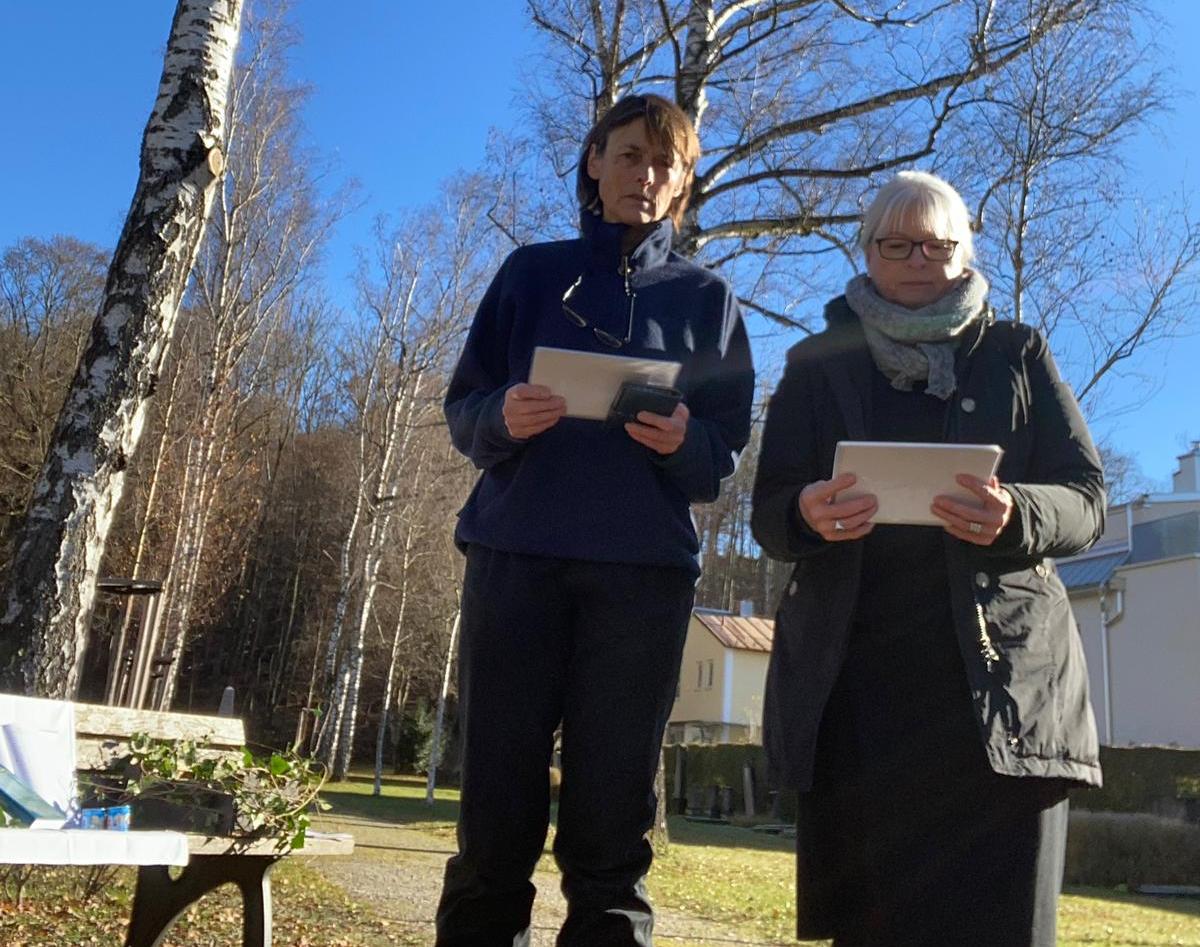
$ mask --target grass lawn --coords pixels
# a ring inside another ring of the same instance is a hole
[[[679,817],[670,817],[670,850],[656,859],[648,884],[656,904],[696,916],[739,926],[748,941],[794,943],[791,932],[794,924],[792,841],[731,826],[691,823]],[[1064,947],[1102,944],[1114,947],[1157,947],[1161,945],[1200,947],[1200,898],[1151,898],[1108,889],[1069,889],[1060,902],[1059,943]],[[325,796],[334,806],[335,815],[401,824],[451,841],[458,796],[454,789],[439,789],[432,809],[424,804],[425,783],[415,779],[395,777],[385,781],[383,797],[373,798],[371,780],[364,777],[329,786]],[[547,852],[539,867],[555,871],[547,842]]]
[[[738,924],[746,931],[748,940],[788,942],[794,923],[793,891],[794,865],[790,841],[760,836],[745,829],[671,821],[671,851],[654,862],[649,885],[657,903],[689,908],[693,914]],[[1173,945],[1200,947],[1200,898],[1152,898],[1112,890],[1069,888],[1059,903],[1059,946],[1110,945],[1114,947],[1154,947]]]
[[[677,912],[738,928],[747,943],[791,944],[793,867],[791,841],[730,826],[698,824],[672,818],[670,850],[656,860],[648,883],[656,903]],[[24,903],[18,907],[13,897],[16,870],[0,873],[0,943],[10,947],[66,947],[120,943],[132,892],[134,869],[111,870],[104,894],[85,900],[78,894],[85,873],[80,869],[37,869],[25,887]],[[381,947],[427,943],[429,938],[401,932],[368,903],[357,904],[320,874],[321,859],[286,859],[274,872],[275,947]],[[1200,947],[1200,899],[1154,899],[1113,890],[1076,888],[1064,895],[1060,908],[1060,946],[1109,945],[1125,947]],[[372,797],[370,779],[357,778],[328,786],[325,796],[334,808],[322,821],[357,832],[364,843],[389,823],[432,836],[442,848],[451,848],[458,796],[454,790],[439,789],[434,807],[425,806],[423,781],[405,778],[388,779],[381,798]],[[240,914],[235,893],[221,890],[195,908],[175,928],[164,947],[222,947],[239,941]],[[400,860],[414,857],[402,849],[364,846],[355,858]],[[667,947],[690,947],[685,941],[671,940]],[[541,866],[554,871],[552,859],[546,855]],[[381,891],[380,900],[395,896],[393,891]]]
[[[352,775],[348,781],[327,784],[321,794],[323,799],[332,805],[335,816],[397,824],[441,838],[454,841],[459,795],[456,787],[437,787],[433,805],[426,804],[426,783],[421,777],[385,777],[381,797],[373,797],[373,777]]]

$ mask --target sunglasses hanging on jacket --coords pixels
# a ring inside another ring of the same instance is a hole
[[[569,321],[580,328],[591,328],[594,335],[601,343],[611,348],[618,349],[629,343],[631,339],[635,305],[637,293],[630,286],[630,269],[627,255],[623,256],[618,271],[623,278],[624,291],[627,301],[627,324],[624,338],[620,338],[594,325],[574,308],[571,301],[584,277],[583,273],[572,283],[564,293],[562,299],[562,312]]]

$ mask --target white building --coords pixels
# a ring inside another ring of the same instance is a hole
[[[774,627],[773,621],[748,614],[737,615],[710,609],[696,608],[691,618],[684,648],[679,685],[667,728],[666,743],[760,743],[763,696]]]
[[[1147,494],[1109,508],[1107,525],[1101,540],[1088,553],[1057,562],[1080,628],[1089,667],[1092,703],[1096,714],[1101,743],[1113,746],[1148,744],[1200,748],[1200,447],[1199,443],[1180,458],[1170,494]]]

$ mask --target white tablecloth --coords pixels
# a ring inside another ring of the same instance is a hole
[[[184,834],[164,831],[119,831],[69,829],[55,830],[8,828],[0,830],[0,864],[41,864],[74,865],[112,864],[129,865],[166,865],[183,866],[188,863],[188,842]]]

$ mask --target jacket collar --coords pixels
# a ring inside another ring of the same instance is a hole
[[[867,439],[871,413],[871,373],[874,366],[859,319],[849,306],[844,296],[838,296],[826,305],[824,313],[832,349],[829,357],[822,363],[845,423],[848,437],[852,439]],[[994,310],[989,306],[983,318],[969,328],[957,347],[955,354],[955,374],[961,388],[969,359],[979,347],[989,326],[995,322]]]
[[[982,341],[987,330],[995,321],[995,311],[988,303],[983,317],[971,326],[960,341],[955,353],[955,375],[961,383],[967,360],[978,348]]]
[[[589,251],[589,256],[593,263],[602,268],[618,268],[623,255],[621,249],[622,240],[629,229],[628,225],[605,222],[601,217],[585,210],[581,212],[580,226],[582,238]],[[667,217],[653,225],[642,240],[628,255],[630,270],[635,271],[655,267],[665,263],[671,251],[674,232],[672,221]]]

